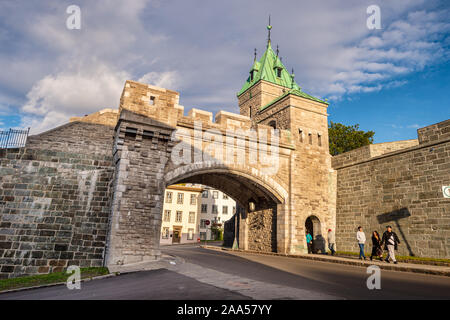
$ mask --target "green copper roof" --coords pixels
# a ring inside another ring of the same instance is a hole
[[[269,42],[268,46],[265,52],[258,63],[257,60],[250,71],[257,70],[257,72],[255,72],[252,80],[250,74],[241,90],[239,91],[238,96],[240,95],[255,84],[260,80],[264,80],[272,83],[280,85],[287,88],[291,88],[292,82],[291,76],[273,50]],[[281,68],[281,77],[277,77],[277,73],[276,68]]]
[[[250,71],[250,72],[254,72],[252,79],[250,74],[237,96],[242,94],[258,82],[258,81],[263,80],[282,86],[289,89],[286,93],[272,101],[267,105],[262,107],[261,110],[262,110],[289,94],[292,94],[315,101],[327,104],[329,103],[303,92],[294,79],[294,75],[289,73],[277,55],[276,55],[271,46],[270,41],[268,41],[267,49],[259,61],[255,61]],[[281,77],[277,77],[277,68],[281,68]]]
[[[328,102],[322,100],[318,98],[312,96],[304,92],[303,92],[299,89],[292,89],[288,91],[287,91],[282,95],[279,97],[278,97],[267,104],[261,107],[260,110],[261,111],[265,109],[270,106],[279,101],[288,95],[291,94],[304,98],[318,102],[323,103],[328,105]]]

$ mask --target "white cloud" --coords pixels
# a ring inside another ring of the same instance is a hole
[[[183,105],[215,110],[221,106],[226,110],[236,111],[237,100],[235,95],[245,80],[252,62],[252,50],[257,47],[259,57],[265,46],[265,18],[271,11],[273,24],[272,36],[273,44],[280,44],[280,51],[287,68],[295,67],[297,82],[306,92],[333,100],[345,99],[356,93],[372,92],[403,85],[408,81],[399,78],[449,58],[448,45],[443,39],[450,31],[449,10],[441,7],[432,7],[422,0],[394,1],[378,1],[382,11],[382,30],[367,30],[366,25],[366,8],[370,3],[358,0],[340,1],[334,0],[310,2],[288,1],[282,6],[272,2],[262,5],[256,0],[243,1],[204,2],[201,11],[189,1],[158,1],[154,0],[118,1],[101,0],[95,1],[79,0],[82,13],[82,29],[75,31],[65,29],[66,2],[0,2],[0,45],[3,49],[0,53],[0,111],[13,108],[24,115],[24,122],[33,123],[33,132],[50,128],[58,121],[66,122],[69,116],[86,114],[105,107],[117,107],[125,79],[133,79],[180,91]]]
[[[114,70],[104,65],[98,65],[86,70],[81,70],[74,72],[64,72],[54,75],[49,75],[38,81],[27,94],[27,101],[20,110],[27,115],[23,118],[23,126],[30,126],[33,134],[41,132],[66,122],[73,116],[80,116],[94,112],[104,108],[118,108],[120,97],[125,81],[133,77],[126,72]],[[176,72],[166,72],[162,73],[152,72],[138,80],[141,81],[154,84],[158,86],[172,88],[176,81]]]
[[[176,71],[167,71],[169,72],[164,72],[160,73],[156,72],[151,72],[147,73],[140,78],[139,77],[138,82],[148,83],[159,87],[168,88],[175,90],[179,90],[178,87],[180,84],[180,77]]]

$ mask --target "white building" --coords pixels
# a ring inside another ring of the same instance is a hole
[[[223,223],[231,218],[235,212],[236,208],[236,202],[224,193],[218,190],[203,185],[203,189],[201,197],[200,216],[200,240],[215,240],[210,228],[215,226],[223,230]],[[209,226],[207,223],[209,220]]]
[[[199,237],[200,209],[200,202],[202,189],[201,186],[180,185],[167,186],[165,193],[161,231],[160,244],[163,245],[185,243],[196,243]]]
[[[236,208],[236,202],[221,191],[205,186],[197,184],[179,184],[167,187],[165,191],[161,230],[160,244],[164,245],[188,243],[196,243],[198,239],[205,240],[215,240],[211,228],[218,228],[223,230],[223,223],[231,218],[235,212]]]

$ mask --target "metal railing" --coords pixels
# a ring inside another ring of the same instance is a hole
[[[25,147],[30,128],[24,130],[12,129],[1,131],[0,129],[0,148],[18,148]]]

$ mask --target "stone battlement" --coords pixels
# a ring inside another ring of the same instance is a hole
[[[195,121],[200,121],[203,129],[218,129],[224,134],[229,130],[249,130],[249,129],[270,131],[273,128],[264,124],[252,124],[250,117],[225,111],[219,111],[213,118],[213,113],[208,111],[193,108],[189,110],[187,115],[184,115],[184,106],[179,105],[179,93],[175,91],[147,84],[140,83],[135,81],[127,80],[121,97],[119,109],[104,109],[83,117],[74,117],[70,118],[69,122],[82,122],[105,125],[115,127],[119,118],[120,112],[125,109],[133,112],[139,114],[162,121],[168,125],[192,128]],[[291,134],[288,130],[280,130],[280,144],[287,145],[292,145]]]

